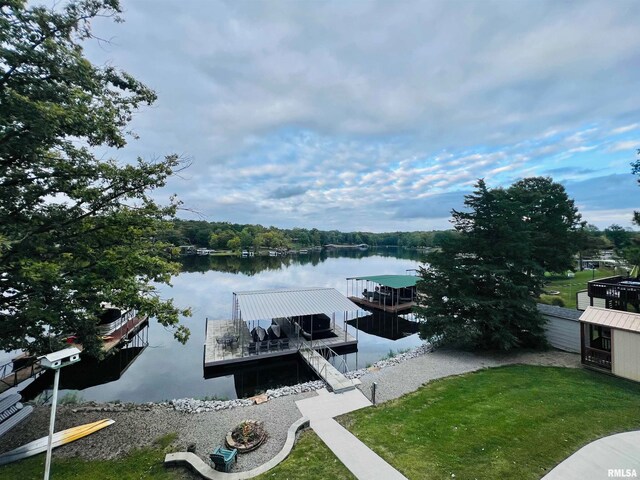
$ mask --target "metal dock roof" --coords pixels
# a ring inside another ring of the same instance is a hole
[[[360,307],[348,299],[334,288],[311,288],[234,292],[242,321],[261,320],[284,317],[325,313],[328,314],[338,312],[357,311]]]
[[[399,288],[405,288],[415,286],[420,277],[412,275],[376,275],[372,276],[352,277],[346,279],[348,280],[362,280],[371,281],[387,287],[396,289]]]

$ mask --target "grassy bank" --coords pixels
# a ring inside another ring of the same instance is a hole
[[[168,435],[158,439],[155,443],[154,447],[136,450],[121,458],[114,460],[97,460],[89,461],[77,458],[53,458],[51,470],[51,478],[55,479],[76,480],[134,480],[145,479],[174,480],[184,478],[178,470],[166,470],[163,465],[165,453],[170,449],[169,445],[175,440],[175,435]],[[41,454],[15,463],[0,467],[0,479],[38,480],[43,478],[45,463],[45,455]]]
[[[587,282],[595,279],[612,276],[621,273],[606,269],[596,269],[595,271],[587,270],[575,272],[575,277],[571,278],[564,276],[550,276],[546,278],[545,291],[558,291],[560,295],[541,295],[539,301],[548,304],[553,304],[554,299],[561,299],[565,307],[570,308],[576,308],[576,292],[587,289]]]
[[[640,394],[640,385],[585,370],[527,366],[509,366],[435,381],[413,393],[375,408],[363,409],[341,417],[341,422],[366,444],[410,479],[442,478],[513,479],[539,479],[558,463],[588,442],[613,433],[640,428],[640,412],[637,399]]]

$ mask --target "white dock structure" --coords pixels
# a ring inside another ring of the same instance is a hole
[[[323,380],[336,392],[344,391],[354,388],[353,382],[347,378],[324,357],[329,355],[342,360],[335,351],[346,347],[353,348],[357,347],[357,339],[347,332],[347,313],[359,311],[359,307],[333,288],[302,288],[297,289],[238,292],[233,294],[232,320],[207,320],[203,363],[205,368],[222,366],[242,362],[250,362],[266,358],[298,353]],[[250,329],[255,327],[268,328],[281,332],[278,336],[268,336],[261,340],[254,338]],[[314,334],[313,317],[321,314],[329,326]],[[336,314],[342,315],[342,322],[336,320]],[[302,330],[310,325],[311,331]]]

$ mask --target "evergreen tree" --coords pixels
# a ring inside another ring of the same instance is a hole
[[[541,293],[545,269],[548,263],[543,259],[548,240],[542,214],[563,216],[562,212],[573,211],[573,204],[546,209],[538,202],[530,200],[541,184],[535,179],[526,179],[508,189],[488,189],[483,179],[479,180],[473,193],[465,197],[465,211],[453,211],[453,222],[458,235],[445,236],[440,242],[440,250],[428,253],[426,266],[420,272],[422,278],[418,285],[420,306],[415,309],[422,321],[421,337],[465,348],[507,350],[522,346],[539,346],[545,343],[543,321],[537,310],[535,298]],[[571,228],[564,218],[549,218],[549,223],[555,228],[564,222],[566,231]],[[556,257],[554,265],[562,265],[564,260]],[[549,185],[555,191],[555,185]]]

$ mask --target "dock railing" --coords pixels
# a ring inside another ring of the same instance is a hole
[[[337,360],[338,365],[333,365],[337,370],[344,374],[348,371],[348,367],[343,357],[330,347],[327,343],[320,339],[317,339],[312,341],[310,345],[304,344],[299,348],[301,349],[305,347],[315,351],[322,350],[326,352],[326,355],[322,355],[325,360],[329,361],[328,357],[333,358]]]
[[[16,386],[23,381],[37,375],[41,372],[41,367],[39,361],[34,361],[26,365],[14,369],[13,362],[9,362],[1,366],[0,367],[0,383],[3,384],[0,388],[0,392]]]
[[[302,356],[306,359],[308,363],[322,379],[326,379],[326,363],[322,362],[323,357],[319,355],[313,355],[318,352],[315,352],[309,345],[305,344],[301,344],[299,351]]]

